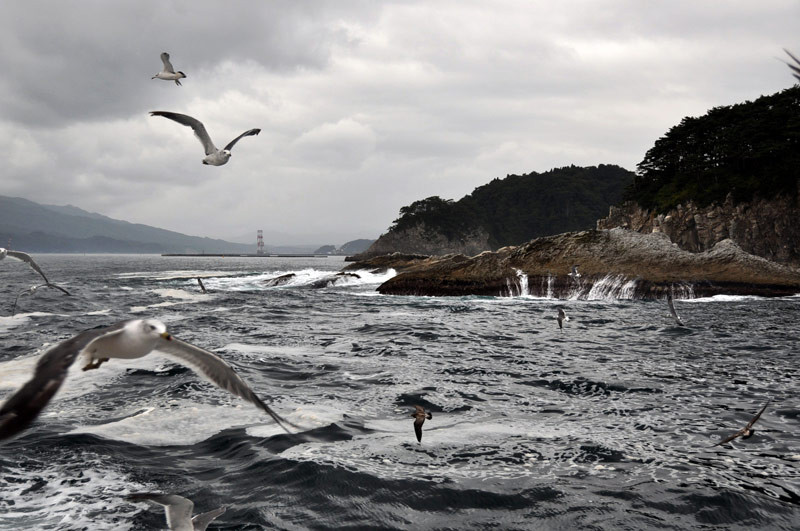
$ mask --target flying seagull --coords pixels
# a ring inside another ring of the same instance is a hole
[[[58,289],[67,295],[71,295],[67,290],[55,284],[52,284],[38,265],[31,256],[26,253],[18,251],[8,250],[4,248],[0,248],[0,260],[3,260],[7,256],[26,262],[29,266],[42,276],[45,282],[47,287]]]
[[[132,359],[142,357],[155,350],[176,358],[219,387],[252,403],[270,415],[275,422],[288,432],[287,424],[295,428],[299,427],[281,417],[262,401],[232,367],[213,353],[175,338],[168,333],[164,324],[152,319],[137,319],[118,322],[107,327],[90,329],[60,343],[46,352],[37,363],[33,377],[0,407],[0,440],[8,438],[26,429],[47,405],[63,383],[70,367],[78,356],[82,354],[85,364],[83,370],[95,369],[111,358]]]
[[[197,279],[199,286],[201,289],[203,293],[207,293],[207,291],[200,277],[197,278]]]
[[[175,494],[151,493],[132,493],[125,498],[130,501],[150,501],[164,506],[168,526],[169,530],[178,531],[204,531],[211,522],[226,511],[226,507],[221,507],[211,511],[192,517],[194,504],[191,500]]]
[[[796,64],[792,64],[784,61],[789,67],[792,71],[794,77],[800,82],[800,60],[789,51],[785,49],[784,50],[789,56]]]
[[[557,319],[559,327],[559,328],[563,330],[563,322],[565,321],[569,321],[569,318],[561,307],[560,309],[559,307]]]
[[[426,413],[425,408],[419,405],[415,405],[415,412],[410,415],[415,419],[414,424],[414,428],[417,440],[421,444],[422,432],[422,426],[426,418],[427,419],[432,419],[432,414],[429,412]]]
[[[672,292],[670,287],[670,291],[667,291],[667,301],[670,312],[672,316],[676,322],[679,326],[685,326],[684,324],[676,312],[673,301],[673,297]]]
[[[771,401],[771,399],[767,401],[767,402],[755,416],[750,420],[746,426],[734,434],[728,437],[713,446],[723,445],[731,441],[740,436],[744,439],[750,438],[754,434],[755,430],[752,427],[762,414]]]
[[[163,52],[160,56],[163,64],[163,70],[156,74],[150,79],[174,80],[177,85],[181,86],[181,82],[179,80],[187,77],[184,72],[180,71],[176,72],[175,71],[169,59],[170,57],[167,52]]]
[[[578,267],[577,265],[573,265],[569,274],[568,272],[568,276],[572,277],[572,278],[577,280],[581,276],[579,272],[578,271]]]
[[[191,127],[204,148],[206,156],[201,163],[208,165],[220,166],[226,164],[231,156],[231,150],[236,143],[243,137],[248,136],[258,135],[261,130],[257,128],[246,131],[231,141],[221,151],[214,145],[203,124],[198,120],[187,115],[177,113],[162,111],[151,111],[150,116],[161,116],[177,122],[183,125]]]

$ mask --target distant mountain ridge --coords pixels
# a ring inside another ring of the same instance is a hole
[[[92,213],[70,205],[65,206],[45,205],[21,198],[0,196],[0,246],[7,246],[10,239],[12,248],[33,252],[84,252],[97,253],[104,252],[129,253],[250,253],[255,251],[255,246],[228,242],[224,240],[193,236],[155,227],[118,220],[96,213]]]

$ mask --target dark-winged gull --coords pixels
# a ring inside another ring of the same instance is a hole
[[[567,275],[569,276],[576,280],[581,276],[579,272],[578,271],[578,267],[577,265],[573,265],[569,274]]]
[[[786,61],[787,66],[791,69],[793,76],[800,82],[800,60],[795,56],[788,50],[784,48],[784,50],[789,56],[796,64],[792,64]]]
[[[207,293],[207,291],[200,277],[197,278],[197,279],[199,286],[201,289],[203,293]]]
[[[188,77],[181,71],[175,71],[170,61],[170,56],[167,52],[163,52],[160,56],[163,64],[163,69],[151,78],[152,79],[173,80],[177,85],[181,86],[180,79]]]
[[[563,330],[563,322],[565,321],[569,321],[569,317],[566,315],[565,311],[561,308],[559,308],[558,310],[557,321],[559,326],[560,327],[558,328]]]
[[[676,312],[673,301],[673,297],[671,289],[667,293],[667,301],[670,312],[672,316],[676,322],[679,326],[685,326],[684,324]]]
[[[415,405],[415,412],[410,415],[415,419],[414,424],[414,428],[417,440],[421,444],[422,432],[422,425],[426,419],[432,419],[432,415],[430,412],[426,412],[423,406]]]
[[[16,311],[16,307],[18,303],[19,297],[26,294],[31,294],[35,293],[39,289],[45,287],[57,289],[64,291],[63,289],[53,284],[41,284],[39,285],[35,285],[25,289],[18,293],[16,297],[12,306],[12,315],[15,315]],[[69,293],[66,294],[69,295]]]
[[[150,501],[164,506],[168,529],[175,531],[205,531],[211,522],[227,510],[224,506],[192,517],[194,504],[191,500],[175,494],[151,493],[132,493],[125,498],[130,501]]]
[[[57,285],[50,282],[42,270],[29,254],[19,251],[8,250],[4,248],[0,248],[0,260],[3,260],[7,256],[26,262],[29,266],[42,276],[45,282],[47,287],[58,289],[67,295],[71,295],[67,290]]]
[[[714,445],[715,446],[722,445],[727,443],[731,441],[740,436],[744,439],[750,438],[754,434],[755,430],[752,427],[762,414],[771,401],[770,398],[765,405],[761,409],[748,423],[746,426],[734,434],[726,438]]]
[[[248,136],[258,135],[261,130],[257,128],[249,130],[241,134],[230,142],[221,151],[214,145],[203,124],[198,120],[187,115],[177,113],[162,111],[151,111],[150,116],[161,116],[169,119],[186,126],[191,127],[204,148],[206,156],[201,163],[208,165],[220,166],[226,164],[231,156],[231,150],[236,143],[243,137]]]
[[[0,407],[0,440],[8,438],[26,429],[47,405],[63,383],[70,367],[80,354],[85,358],[84,370],[96,369],[110,358],[133,359],[142,357],[154,350],[176,358],[219,387],[254,404],[270,415],[275,422],[288,432],[287,424],[295,428],[299,427],[281,417],[262,401],[232,367],[213,353],[175,338],[168,333],[164,324],[157,320],[137,319],[118,322],[112,325],[88,330],[60,343],[46,352],[37,363],[33,377]]]

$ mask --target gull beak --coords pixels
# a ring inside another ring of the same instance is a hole
[[[162,338],[168,341],[171,341],[172,339],[171,335],[167,332],[164,332],[159,335],[162,337]]]

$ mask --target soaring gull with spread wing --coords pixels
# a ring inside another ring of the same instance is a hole
[[[786,61],[787,66],[791,69],[793,76],[800,82],[800,60],[788,50],[784,49],[784,50],[794,62],[796,64],[792,64]]]
[[[667,291],[667,301],[670,312],[672,316],[676,322],[679,326],[685,326],[681,319],[678,315],[675,309],[673,301],[673,297],[671,290]]]
[[[415,434],[418,441],[421,443],[422,433],[422,425],[426,419],[432,419],[432,415],[430,412],[426,412],[423,406],[415,405],[415,412],[410,415],[415,418],[414,425]]]
[[[769,404],[771,399],[767,401],[767,402],[755,416],[750,420],[746,426],[734,434],[713,445],[715,446],[722,445],[730,442],[740,436],[744,439],[750,438],[754,434],[755,430],[751,428],[757,420],[758,420]]]
[[[42,270],[29,254],[19,251],[8,250],[4,248],[0,248],[0,260],[2,260],[8,256],[27,263],[32,269],[41,275],[45,282],[45,286],[59,290],[67,295],[71,295],[67,290],[57,285],[50,282]]]
[[[200,141],[204,148],[206,156],[201,163],[208,165],[220,166],[226,164],[231,156],[231,149],[242,137],[258,135],[262,129],[257,128],[249,130],[241,134],[230,142],[221,150],[215,147],[202,122],[190,116],[177,113],[162,111],[151,111],[150,116],[161,116],[177,122],[178,123],[192,128],[195,134]]]
[[[125,497],[130,501],[150,501],[164,506],[168,528],[173,531],[205,531],[211,522],[227,510],[224,506],[192,517],[194,504],[191,500],[175,494],[151,493],[133,493]]]
[[[160,56],[163,64],[163,70],[158,73],[151,78],[152,79],[173,80],[177,85],[181,86],[180,79],[188,77],[181,71],[175,71],[170,61],[170,56],[167,52],[163,52]]]
[[[0,407],[0,440],[8,438],[24,430],[33,422],[59,389],[66,377],[70,367],[79,355],[84,356],[85,364],[83,370],[95,369],[111,358],[133,359],[142,357],[155,350],[175,358],[209,380],[217,386],[256,405],[263,410],[288,433],[287,425],[300,429],[299,427],[281,417],[262,401],[232,367],[213,353],[175,338],[168,333],[164,324],[159,321],[150,319],[136,319],[118,322],[112,325],[88,330],[60,343],[46,352],[37,363],[33,377]]]

